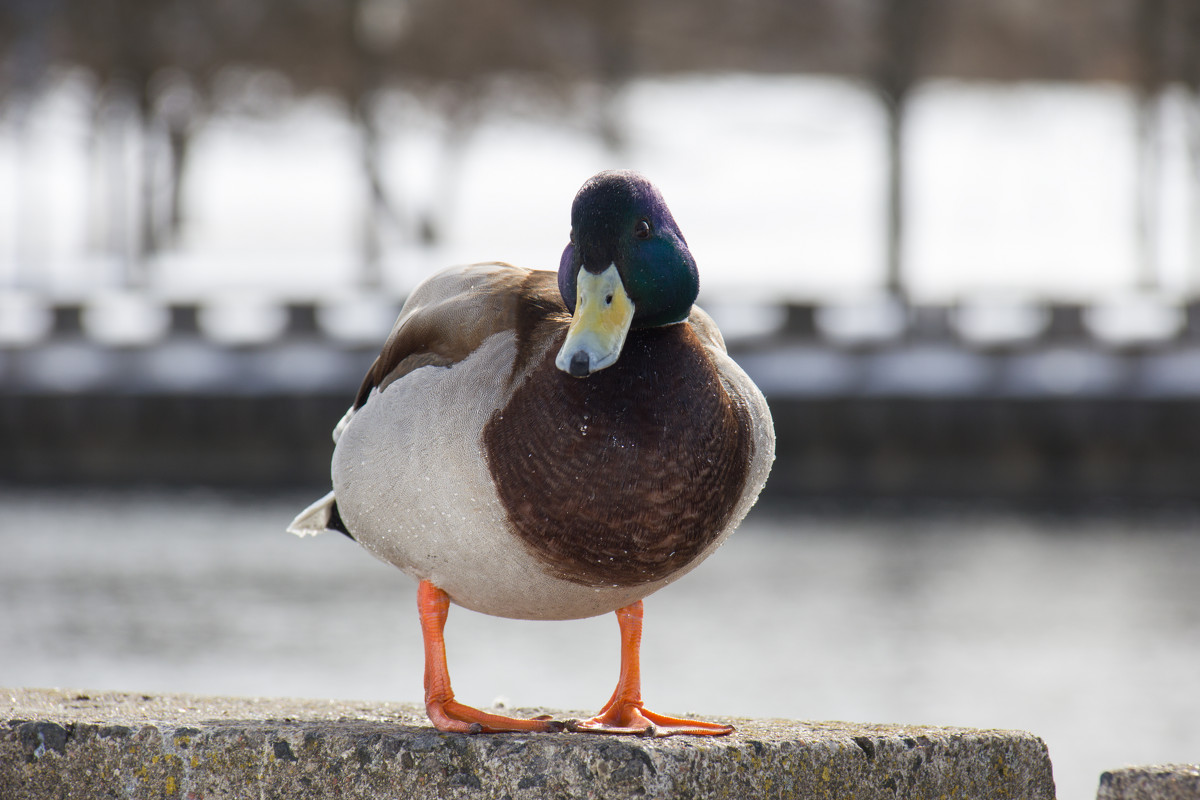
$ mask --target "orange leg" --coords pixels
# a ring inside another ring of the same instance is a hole
[[[518,732],[549,732],[563,730],[564,724],[547,718],[520,719],[485,713],[455,701],[448,672],[443,633],[449,609],[449,595],[423,579],[418,586],[418,603],[425,650],[425,699],[428,717],[438,730],[450,732],[473,733]]]
[[[638,601],[616,611],[621,633],[621,665],[619,681],[612,697],[596,717],[589,720],[568,723],[569,730],[581,732],[648,735],[661,737],[679,734],[698,735],[725,735],[735,731],[732,726],[702,721],[669,717],[646,710],[641,699],[640,678],[640,649],[643,611],[642,602]]]

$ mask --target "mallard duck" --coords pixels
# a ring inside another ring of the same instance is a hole
[[[438,730],[470,733],[571,730],[612,733],[721,735],[734,730],[728,725],[664,716],[642,707],[639,659],[643,598],[682,577],[715,551],[746,515],[764,485],[774,456],[774,431],[766,401],[752,381],[728,356],[714,320],[694,305],[699,290],[696,263],[660,192],[640,174],[610,170],[587,180],[572,202],[570,238],[556,273],[494,263],[452,268],[433,275],[412,292],[348,412],[334,430],[333,491],[301,513],[288,529],[302,535],[333,529],[349,536],[377,557],[416,578],[425,653],[425,699],[429,718]],[[621,671],[616,691],[598,715],[588,720],[519,719],[483,712],[453,699],[442,634],[451,602],[488,615],[535,620],[578,619],[616,611],[621,633]]]

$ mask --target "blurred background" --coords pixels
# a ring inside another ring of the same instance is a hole
[[[1200,750],[1200,525],[1200,5],[1190,0],[859,0],[832,2],[632,0],[0,0],[0,685],[420,699],[419,635],[407,581],[342,540],[292,541],[280,532],[294,512],[326,490],[332,430],[413,285],[445,264],[498,259],[552,270],[566,241],[573,192],[600,168],[635,167],[661,187],[702,268],[701,303],[719,320],[734,355],[769,397],[780,453],[761,505],[718,558],[647,606],[647,698],[666,711],[1030,728],[1049,742],[1062,797],[1092,797],[1099,771],[1129,762],[1195,761]],[[462,698],[577,707],[599,703],[616,674],[616,633],[610,619],[553,625],[501,622],[459,612],[451,619],[451,661]],[[544,673],[556,653],[592,651],[569,675]]]

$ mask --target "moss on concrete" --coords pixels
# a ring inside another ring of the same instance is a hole
[[[1130,767],[1103,773],[1101,777],[1097,796],[1098,800],[1200,800],[1200,764],[1173,764]]]
[[[682,737],[655,739],[571,734],[465,736],[435,732],[418,707],[398,704],[272,699],[242,699],[34,690],[0,690],[0,783],[6,800],[61,798],[373,798],[709,798],[821,798],[855,800],[910,798],[1001,798],[1049,800],[1055,796],[1050,761],[1042,740],[1023,732],[934,727],[735,719],[738,733],[724,738]]]

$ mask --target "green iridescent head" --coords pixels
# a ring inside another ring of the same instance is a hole
[[[577,378],[615,363],[628,329],[656,327],[686,320],[699,291],[698,269],[684,238],[659,191],[647,179],[632,171],[605,171],[594,176],[578,191],[572,207],[571,240],[563,252],[557,277],[562,298],[574,316],[570,334],[558,357],[558,366]]]

